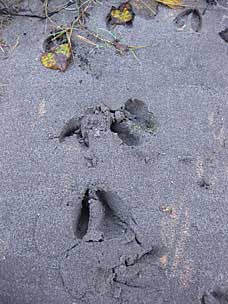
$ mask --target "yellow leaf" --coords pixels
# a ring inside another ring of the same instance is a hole
[[[130,11],[126,8],[124,8],[123,11],[121,11],[118,9],[114,9],[111,11],[111,15],[112,17],[117,19],[121,21],[126,23],[127,22],[131,21],[132,19],[132,15],[131,11]]]
[[[128,2],[124,2],[126,3],[123,3],[117,8],[113,6],[111,9],[111,10],[106,19],[107,21],[107,25],[131,25],[135,15],[132,9],[132,7],[130,3]]]
[[[54,54],[50,52],[51,53],[46,53],[42,54],[41,59],[41,61],[42,65],[46,67],[52,69],[56,69],[54,68],[56,65],[56,61],[55,56]]]
[[[68,59],[71,55],[71,49],[69,44],[67,42],[66,44],[62,44],[56,47],[55,49],[55,53],[58,54],[62,54],[66,56]]]
[[[172,8],[177,8],[183,6],[182,0],[156,0],[157,2],[165,5],[168,6],[168,7],[174,9]]]
[[[46,52],[41,55],[41,64],[47,68],[56,70],[65,71],[69,64],[69,63],[71,56],[71,49],[70,44],[66,43],[65,43],[52,48],[49,52]]]

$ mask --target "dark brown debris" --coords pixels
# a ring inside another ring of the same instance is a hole
[[[228,28],[226,28],[226,29],[220,32],[219,31],[219,35],[224,41],[228,42]]]

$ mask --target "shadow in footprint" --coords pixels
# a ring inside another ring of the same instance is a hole
[[[131,114],[131,119],[136,121],[143,129],[148,131],[149,132],[153,133],[155,131],[156,125],[155,117],[154,117],[153,113],[148,110],[148,107],[144,102],[137,99],[129,99],[125,104],[125,110]]]
[[[80,144],[84,145],[85,147],[89,147],[89,143],[87,133],[83,133],[82,131],[81,122],[82,118],[79,118],[73,117],[66,123],[61,132],[59,136],[59,142],[61,143],[66,139],[64,138],[69,137],[75,135],[76,135],[78,140]]]
[[[122,213],[121,209],[123,209],[123,203],[119,196],[116,194],[110,191],[105,191],[101,189],[100,189],[96,191],[97,196],[99,200],[102,204],[104,209],[104,216],[102,220],[101,227],[102,225],[102,230],[106,239],[111,239],[115,237],[119,237],[123,232],[126,228],[126,216]]]
[[[129,122],[125,121],[120,122],[114,121],[111,126],[111,128],[110,128],[113,133],[117,133],[119,137],[123,142],[124,143],[129,146],[136,146],[140,145],[140,135],[132,132],[132,126],[127,123]]]
[[[89,189],[87,189],[82,200],[82,204],[81,206],[79,218],[76,224],[75,230],[75,234],[77,238],[81,239],[85,236],[88,229],[89,219]]]
[[[86,109],[85,114],[80,117],[74,117],[69,120],[65,125],[62,130],[59,137],[59,141],[62,142],[68,137],[71,136],[76,135],[79,143],[83,146],[89,148],[89,140],[90,136],[97,137],[102,137],[102,133],[110,129],[110,111],[103,111],[101,107],[97,107],[91,108]]]
[[[142,144],[145,138],[148,133],[152,134],[156,131],[157,123],[153,114],[153,113],[148,110],[148,106],[142,101],[137,99],[129,99],[125,104],[123,108],[114,112],[114,118],[110,128],[112,132],[116,133],[123,142],[124,143],[130,146],[136,146]]]

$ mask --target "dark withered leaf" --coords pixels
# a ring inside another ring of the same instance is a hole
[[[126,3],[123,3],[117,8],[113,6],[112,7],[106,19],[107,26],[109,27],[117,25],[127,25],[131,26],[134,19],[135,15],[133,11],[132,6],[129,2],[124,2]]]
[[[113,41],[113,46],[121,53],[125,53],[129,51],[129,47],[127,45],[120,43],[120,41],[116,39],[116,40]]]
[[[224,41],[228,42],[228,28],[226,28],[226,29],[220,32],[219,31],[219,35]]]
[[[202,18],[201,14],[198,9],[194,9],[192,10],[191,25],[192,29],[196,32],[199,32],[201,30],[202,26]]]

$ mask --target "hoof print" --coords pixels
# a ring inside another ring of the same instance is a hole
[[[121,213],[121,209],[120,205],[124,205],[122,201],[115,193],[98,188],[91,187],[86,190],[82,199],[81,204],[77,207],[75,224],[74,225],[75,236],[80,239],[86,242],[101,242],[105,239],[111,239],[120,235],[126,230],[126,223],[125,216]]]
[[[140,135],[136,132],[132,132],[132,128],[131,130],[132,125],[127,122],[123,121],[119,122],[114,121],[112,125],[111,126],[111,130],[113,133],[117,133],[119,137],[122,141],[125,144],[129,146],[137,146],[141,144],[140,139]]]
[[[186,9],[177,15],[177,16],[174,20],[174,24],[175,24],[177,28],[182,29],[186,27],[188,23],[188,19],[191,18],[191,27],[192,31],[197,32],[198,32],[201,30],[202,26],[202,18],[201,14],[199,10],[195,8],[188,8],[190,9]]]
[[[59,137],[59,141],[63,142],[67,137],[75,135],[82,146],[89,148],[91,139],[92,137],[97,139],[104,136],[104,132],[109,135],[110,131],[117,134],[124,144],[131,146],[137,146],[141,144],[150,137],[150,135],[154,134],[157,127],[157,122],[152,112],[150,112],[147,105],[143,101],[136,99],[130,99],[119,109],[113,110],[109,108],[96,107],[87,109],[84,115],[78,118],[76,116],[70,119],[65,125]]]
[[[102,132],[107,130],[108,129],[110,124],[108,115],[106,115],[106,113],[102,111],[101,107],[97,107],[93,108],[89,108],[85,111],[84,115],[80,117],[76,117],[76,116],[72,118],[66,123],[61,132],[59,137],[59,141],[62,142],[68,137],[71,136],[76,135],[77,138],[79,143],[83,146],[87,148],[89,147],[89,138],[91,134],[95,137],[100,137]]]
[[[66,123],[61,132],[59,136],[59,141],[62,142],[64,141],[66,137],[72,136],[76,134],[80,138],[81,135],[82,137],[82,134],[80,134],[81,124],[81,119],[79,118],[73,117]]]
[[[157,127],[157,123],[153,114],[149,111],[147,106],[144,102],[137,99],[129,99],[125,104],[123,108],[115,112],[113,121],[111,125],[111,131],[117,134],[124,144],[131,146],[137,146],[143,143],[148,134],[154,134]]]

